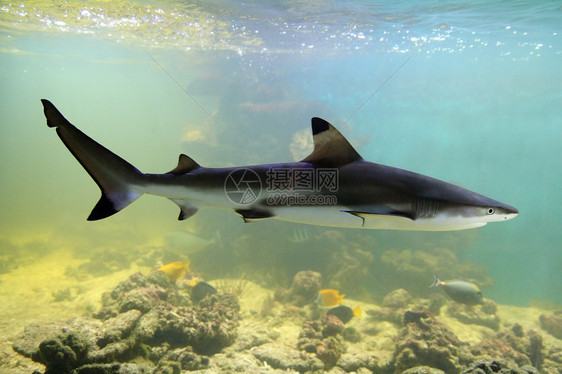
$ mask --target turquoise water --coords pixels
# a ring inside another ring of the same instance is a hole
[[[399,272],[382,272],[378,261],[391,251],[449,249],[455,252],[460,266],[476,266],[472,277],[486,284],[483,294],[501,304],[528,305],[533,299],[562,303],[561,196],[562,45],[560,38],[562,16],[559,2],[395,2],[258,2],[130,2],[56,3],[33,1],[0,6],[1,141],[0,156],[0,233],[4,247],[0,261],[16,266],[44,252],[68,246],[87,258],[101,248],[115,247],[136,253],[187,227],[210,239],[218,230],[224,244],[195,259],[194,266],[211,277],[226,272],[252,274],[263,284],[282,284],[303,268],[321,269],[329,280],[350,257],[358,258],[363,276],[351,283],[363,297],[380,297],[396,287],[408,287],[412,278]],[[337,126],[364,158],[452,182],[519,208],[521,214],[515,220],[468,231],[440,233],[336,230],[338,241],[326,240],[323,228],[306,227],[310,240],[304,248],[288,239],[300,226],[276,221],[245,224],[231,212],[205,211],[185,222],[177,222],[177,207],[161,198],[145,197],[114,217],[96,223],[85,220],[98,198],[98,188],[46,125],[39,99],[48,98],[80,129],[145,172],[162,173],[174,168],[180,153],[188,154],[204,166],[227,166],[292,161],[310,151],[309,118],[319,115]],[[427,286],[441,267],[426,265]]]

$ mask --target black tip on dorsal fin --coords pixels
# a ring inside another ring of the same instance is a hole
[[[308,162],[326,167],[338,167],[356,161],[363,159],[341,133],[333,126],[329,122],[317,117],[313,117],[311,121],[314,147],[314,151],[301,162]]]
[[[191,171],[200,167],[200,165],[191,158],[188,156],[184,154],[180,154],[178,163],[177,167],[167,173],[168,174],[173,174],[178,175],[185,174]]]
[[[328,131],[330,127],[330,123],[318,117],[313,117],[311,120],[312,132],[313,136],[325,131]]]

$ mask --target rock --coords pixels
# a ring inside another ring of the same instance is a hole
[[[525,365],[529,365],[531,360],[523,353],[514,349],[507,341],[497,338],[483,340],[472,348],[471,351],[475,356],[492,357],[501,357],[503,361],[512,366]]]
[[[205,355],[214,355],[234,342],[238,325],[239,309],[237,298],[230,294],[216,294],[206,298],[196,306],[184,306],[185,299],[175,287],[165,288],[166,283],[156,275],[145,277],[138,272],[122,282],[111,292],[105,294],[103,312],[97,314],[103,317],[104,322],[87,318],[78,318],[62,323],[28,326],[22,335],[14,341],[13,350],[46,366],[46,373],[99,374],[153,373],[174,373],[204,369],[209,365],[209,359]],[[147,360],[147,367],[119,363],[140,357]],[[179,302],[180,307],[172,302]]]
[[[40,343],[44,340],[62,332],[62,328],[66,325],[62,322],[55,322],[47,324],[32,323],[26,326],[23,333],[17,337],[12,345],[14,351],[26,357],[30,358],[37,350]]]
[[[495,373],[508,374],[538,374],[538,370],[531,366],[524,366],[520,368],[516,366],[510,366],[504,362],[500,360],[479,360],[471,364],[469,368],[463,371],[462,370],[462,374],[491,374]]]
[[[251,351],[256,358],[270,366],[276,369],[289,370],[297,371],[301,373],[316,370],[324,370],[324,364],[314,355],[309,354],[281,347],[273,343],[268,343],[259,347],[253,348]]]
[[[393,356],[392,364],[394,365],[396,372],[400,372],[416,366],[424,365],[442,370],[446,372],[458,372],[463,366],[471,361],[472,357],[468,350],[468,345],[462,342],[450,331],[442,324],[436,320],[430,312],[426,310],[409,310],[404,313],[404,321],[405,327],[396,339],[396,347]]]
[[[167,353],[160,361],[157,368],[161,368],[166,366],[171,367],[178,367],[182,370],[191,371],[204,369],[208,367],[209,363],[209,358],[205,356],[198,355],[189,348],[179,348]]]
[[[321,343],[317,346],[316,351],[316,355],[324,364],[326,369],[334,367],[338,361],[344,351],[344,348],[341,342],[341,340],[334,336],[329,336],[321,341]]]
[[[524,336],[524,332],[523,328],[519,323],[515,323],[512,327],[511,329],[515,336],[519,337],[523,337]]]
[[[353,354],[348,353],[344,353],[338,361],[337,366],[344,370],[346,372],[359,372],[361,369],[368,370],[368,372],[382,372],[382,367],[380,361],[378,357],[371,353]]]
[[[312,303],[317,296],[322,283],[322,276],[320,273],[312,271],[302,271],[297,273],[293,279],[292,285],[289,291],[289,301],[298,306],[302,306]]]
[[[54,322],[42,324],[34,323],[27,326],[22,334],[16,337],[12,346],[14,351],[26,357],[30,358],[34,355],[38,355],[39,346],[42,341],[56,337],[72,331],[79,333],[84,339],[88,341],[90,345],[93,345],[96,339],[96,332],[100,330],[102,325],[101,322],[85,318],[77,318],[63,322]]]
[[[434,368],[427,366],[418,366],[402,371],[402,373],[400,374],[446,374],[442,370]]]
[[[354,343],[358,343],[361,339],[361,334],[353,327],[348,327],[343,330],[343,339],[346,341]]]
[[[132,310],[137,310],[143,313],[147,312],[157,305],[160,301],[166,298],[166,291],[159,286],[155,285],[144,287],[139,287],[128,292],[119,300],[119,312],[122,313]]]
[[[387,294],[383,299],[382,305],[385,307],[396,308],[406,308],[410,302],[412,298],[410,294],[404,289],[400,288],[401,289],[396,289]]]
[[[39,345],[39,349],[31,357],[34,361],[42,363],[46,366],[46,373],[70,373],[75,368],[84,364],[89,348],[89,341],[78,332],[70,331],[57,337],[44,340]]]
[[[541,328],[547,332],[551,335],[559,339],[562,339],[562,311],[559,311],[552,314],[544,314],[540,315],[539,320],[540,320]]]
[[[208,297],[200,303],[199,308],[185,307],[176,308],[170,305],[159,305],[141,317],[136,332],[141,342],[154,346],[166,343],[173,347],[192,346],[196,353],[209,355],[214,354],[233,343],[236,336],[236,328],[238,324],[238,317],[239,307],[233,295],[221,294],[216,294]]]
[[[339,318],[334,315],[326,315],[322,321],[323,325],[322,330],[322,336],[325,338],[331,336],[341,335],[344,330],[344,324]]]
[[[119,315],[117,317],[106,320],[103,325],[104,333],[103,337],[97,343],[100,348],[104,348],[107,344],[116,342],[129,336],[136,325],[142,314],[141,311],[133,309]]]
[[[151,374],[152,370],[148,367],[132,363],[113,363],[109,364],[90,364],[84,365],[79,368],[75,370],[75,374]]]
[[[321,360],[326,368],[330,368],[335,365],[345,350],[343,344],[342,334],[344,327],[343,323],[336,316],[328,315],[319,320],[306,321],[300,334],[297,345],[298,349],[302,350],[308,353],[312,353],[316,354],[317,358]]]
[[[403,309],[392,308],[388,307],[384,307],[379,309],[370,309],[365,312],[372,319],[376,321],[388,321],[397,324],[401,325],[403,321],[404,311]]]
[[[495,303],[489,299],[485,299],[482,305],[471,306],[458,303],[448,303],[447,310],[448,314],[465,324],[475,324],[485,326],[498,331],[500,324],[500,320],[496,314],[497,307]]]

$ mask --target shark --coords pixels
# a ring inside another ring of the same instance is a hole
[[[313,144],[313,152],[299,162],[218,168],[204,167],[185,154],[180,154],[177,166],[169,172],[158,174],[144,173],[88,136],[68,121],[50,101],[41,99],[48,127],[55,128],[59,138],[101,189],[101,197],[87,219],[93,221],[107,218],[120,211],[145,193],[168,198],[180,207],[179,221],[195,215],[201,208],[231,209],[246,222],[273,219],[327,227],[427,231],[445,231],[469,229],[483,226],[488,223],[510,220],[518,215],[518,209],[456,185],[417,173],[364,160],[343,135],[330,123],[315,116],[311,121]]]

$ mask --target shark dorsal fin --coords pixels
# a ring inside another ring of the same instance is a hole
[[[356,161],[363,159],[342,134],[333,126],[328,122],[315,116],[311,121],[313,137],[314,149],[312,153],[301,161],[318,164],[329,167],[338,167]]]
[[[200,167],[200,165],[191,158],[188,156],[184,154],[180,154],[178,163],[177,167],[167,173],[168,174],[173,174],[178,175],[185,174],[191,171]]]

